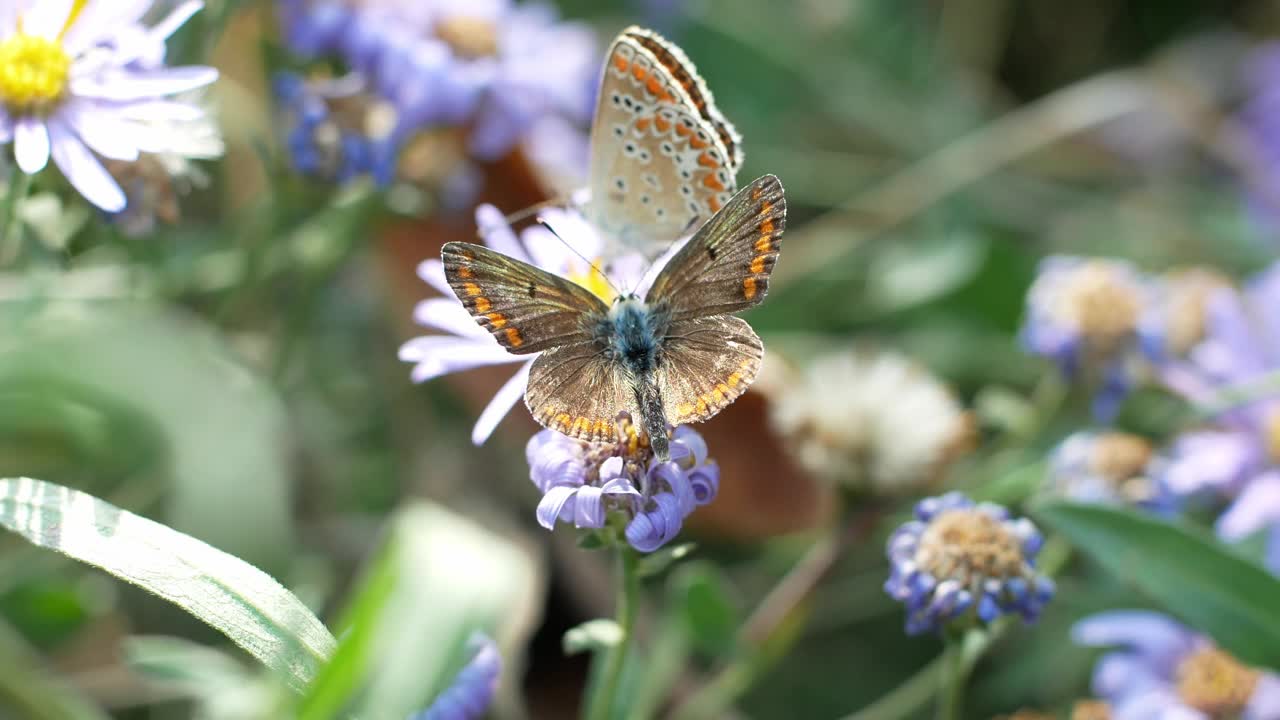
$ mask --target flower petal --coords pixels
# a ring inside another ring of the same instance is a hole
[[[217,69],[201,66],[186,67],[112,73],[72,79],[71,93],[80,97],[119,101],[128,101],[163,97],[196,89],[212,83],[218,78]]]
[[[526,263],[532,263],[532,260],[526,252],[503,214],[495,206],[488,204],[482,204],[476,208],[475,216],[477,227],[486,245],[490,248],[508,256]]]
[[[127,202],[124,192],[100,162],[74,134],[61,123],[50,121],[49,128],[51,139],[51,154],[54,161],[73,187],[91,203],[109,213],[121,212],[126,206]]]
[[[14,131],[14,123],[8,114],[0,106],[0,144],[8,143],[13,139]]]
[[[517,372],[501,387],[481,414],[472,431],[472,442],[477,446],[483,444],[489,437],[498,424],[510,411],[524,395],[527,386],[529,373],[533,361],[531,360],[521,366]]]
[[[1280,471],[1269,471],[1252,480],[1219,518],[1216,524],[1216,529],[1219,535],[1228,540],[1238,540],[1268,525],[1280,525]]]
[[[50,154],[50,141],[48,129],[43,121],[35,117],[27,116],[18,119],[14,129],[14,151],[17,164],[27,174],[39,173],[47,165]]]
[[[1280,677],[1273,673],[1263,673],[1259,678],[1242,716],[1243,720],[1270,720],[1280,716]]]
[[[154,3],[154,0],[97,0],[86,5],[80,14],[63,35],[63,46],[67,53],[75,57],[99,41],[110,38],[110,33],[139,22]]]
[[[579,489],[578,487],[562,486],[555,486],[548,489],[539,502],[535,512],[537,522],[543,527],[549,530],[554,529],[555,523],[566,510],[567,505],[572,501]],[[571,513],[573,508],[568,506],[567,510]]]
[[[41,0],[30,7],[21,17],[22,33],[50,40],[56,40],[64,28],[69,17],[75,0]]]
[[[574,525],[579,528],[598,529],[604,526],[606,517],[602,488],[591,486],[584,486],[579,489],[576,497],[573,518]]]
[[[139,149],[132,137],[136,128],[129,123],[123,122],[112,112],[95,112],[93,108],[85,103],[68,103],[58,114],[58,118],[67,124],[90,149],[106,158],[131,162],[136,161],[139,154]]]
[[[1076,623],[1071,632],[1073,640],[1078,644],[1089,646],[1126,646],[1140,653],[1151,663],[1172,672],[1172,668],[1182,656],[1194,649],[1195,639],[1191,631],[1165,615],[1152,611],[1119,610],[1100,613],[1087,617]]]
[[[480,326],[476,321],[455,298],[431,298],[420,302],[416,305],[413,313],[415,322],[423,326],[456,335],[477,340],[493,339],[490,333]]]
[[[444,270],[443,263],[437,258],[430,258],[421,262],[417,268],[417,273],[420,278],[449,298],[456,298],[455,294],[449,285]]]

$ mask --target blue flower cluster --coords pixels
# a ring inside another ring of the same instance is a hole
[[[1012,519],[1005,508],[987,503],[976,504],[962,493],[954,492],[920,501],[914,509],[915,518],[896,529],[886,544],[892,572],[884,587],[888,595],[906,605],[905,632],[917,635],[955,622],[978,621],[988,623],[1005,614],[1020,614],[1026,621],[1034,621],[1055,592],[1052,580],[1036,571],[1035,561],[1043,543],[1043,537],[1028,519]]]
[[[500,158],[545,121],[583,127],[589,120],[593,104],[598,62],[595,36],[585,24],[561,22],[549,5],[498,0],[445,0],[356,2],[348,0],[280,0],[281,24],[289,47],[304,60],[337,59],[361,85],[361,94],[347,98],[347,108],[360,102],[377,105],[390,128],[382,135],[367,135],[358,143],[361,128],[356,124],[341,139],[340,171],[372,173],[382,183],[390,178],[388,157],[418,132],[434,128],[460,128],[465,134],[466,153],[483,162]],[[293,113],[297,125],[289,130],[289,148],[299,169],[315,167],[308,143],[294,140],[311,136],[318,125],[317,103],[309,100],[309,113]],[[283,105],[292,108],[298,100],[297,83],[288,81],[276,87]],[[544,133],[540,137],[560,136],[575,144],[585,145],[585,136]]]
[[[616,443],[586,443],[550,430],[541,431],[530,440],[526,448],[531,480],[544,495],[536,510],[540,525],[551,530],[557,521],[570,522],[582,529],[603,529],[613,513],[626,521],[624,535],[628,543],[642,553],[659,549],[677,535],[685,518],[699,506],[712,502],[719,487],[719,468],[709,457],[706,443],[696,431],[682,425],[672,432],[669,463],[658,462],[649,446],[641,441],[627,418],[620,420],[620,442]]]

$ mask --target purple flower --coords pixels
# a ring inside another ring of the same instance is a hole
[[[1096,387],[1094,414],[1101,419],[1110,420],[1118,409],[1120,402],[1139,377],[1145,365],[1141,352],[1140,333],[1141,320],[1150,306],[1152,292],[1149,281],[1127,262],[1109,259],[1056,256],[1042,260],[1038,275],[1028,292],[1026,315],[1020,339],[1028,352],[1050,358],[1068,378],[1084,381]]]
[[[1158,477],[1171,491],[1182,497],[1229,501],[1229,505],[1217,522],[1217,532],[1230,541],[1269,527],[1280,533],[1280,428],[1280,400],[1262,395],[1219,413],[1208,427],[1180,435],[1162,456]],[[1194,404],[1205,407],[1219,401],[1225,388],[1245,385],[1280,369],[1280,323],[1274,310],[1280,302],[1280,262],[1251,280],[1242,291],[1223,286],[1212,293],[1205,306],[1205,329],[1203,338],[1182,358],[1164,363],[1159,370],[1162,381]]]
[[[146,132],[144,122],[171,117],[176,119],[202,114],[200,107],[166,98],[207,85],[217,78],[215,69],[197,66],[167,69],[162,63],[165,40],[202,6],[199,2],[184,2],[153,27],[143,27],[140,20],[151,7],[151,1],[90,0],[82,5],[65,0],[25,1],[0,7],[0,143],[12,143],[17,164],[27,175],[42,171],[51,157],[70,183],[90,202],[108,212],[118,212],[126,206],[126,195],[98,158],[129,162],[137,161],[140,152],[166,153],[166,135]]]
[[[987,503],[977,504],[959,492],[921,500],[915,507],[915,518],[896,529],[886,544],[892,571],[884,586],[887,594],[906,605],[905,631],[912,635],[941,628],[945,624],[960,621],[990,623],[1001,615],[1019,613],[1026,621],[1034,621],[1055,592],[1052,580],[1036,571],[1035,561],[1044,539],[1028,519],[1011,519],[1005,508]]]
[[[502,658],[494,641],[481,633],[474,633],[467,646],[473,653],[471,658],[455,677],[450,686],[439,695],[427,709],[414,715],[410,720],[470,720],[482,717],[492,702],[502,665]]]
[[[275,95],[284,115],[284,144],[294,168],[299,173],[341,183],[359,176],[369,175],[381,186],[389,185],[395,177],[398,143],[395,133],[396,120],[393,107],[368,93],[360,76],[350,75],[337,79],[306,80],[292,73],[280,73],[274,80]]]
[[[1280,162],[1280,42],[1264,44],[1255,51],[1245,67],[1245,82],[1251,95],[1241,114],[1242,125],[1247,132],[1253,161],[1253,176],[1248,178],[1249,205],[1268,233],[1274,233],[1276,222],[1280,217],[1280,177],[1275,170]]]
[[[1280,720],[1280,676],[1250,668],[1213,645],[1211,641],[1162,614],[1148,611],[1127,610],[1105,612],[1086,618],[1075,625],[1072,632],[1075,643],[1096,647],[1118,647],[1100,658],[1094,670],[1093,692],[1110,704],[1115,720],[1144,720],[1162,718],[1185,720],[1213,720],[1217,718],[1241,718],[1245,720]]]
[[[1163,485],[1152,477],[1152,462],[1155,453],[1151,443],[1140,436],[1119,432],[1084,431],[1072,434],[1062,441],[1050,455],[1046,483],[1046,493],[1077,501],[1138,506],[1158,511],[1172,510],[1172,496]]]
[[[529,369],[537,354],[520,355],[510,354],[470,316],[446,282],[443,265],[439,259],[424,260],[418,267],[419,276],[444,296],[420,301],[414,312],[418,324],[444,333],[413,338],[400,347],[399,356],[402,361],[415,363],[411,376],[414,382],[421,382],[447,374],[489,365],[521,363],[515,375],[500,389],[482,413],[473,430],[472,441],[481,445],[501,420],[524,395]],[[604,247],[603,240],[578,212],[550,208],[543,211],[542,218],[556,233],[541,226],[528,227],[518,237],[497,208],[483,204],[476,211],[477,223],[486,245],[508,256],[534,265],[567,278],[591,290],[608,302],[618,293],[614,288],[643,290],[645,279],[645,259],[637,254],[625,255],[602,267],[598,260]],[[596,266],[589,266],[582,258],[594,259]]]
[[[624,537],[635,549],[646,553],[658,549],[677,535],[685,518],[698,507],[713,501],[719,486],[719,467],[707,457],[707,444],[697,432],[681,425],[672,432],[669,463],[658,462],[649,446],[640,439],[626,414],[619,417],[619,440],[615,443],[588,443],[545,429],[529,440],[526,450],[531,480],[544,495],[537,508],[538,523],[551,530],[557,522],[570,522],[580,529],[603,529],[613,517],[625,522]]]
[[[397,136],[405,139],[418,129],[443,126],[468,128],[468,151],[480,160],[493,160],[506,154],[547,117],[560,117],[585,126],[591,114],[599,63],[594,35],[584,24],[560,22],[551,6],[538,3],[513,3],[506,0],[388,0],[361,3],[338,0],[282,0],[280,8],[287,41],[297,53],[310,57],[337,55],[350,69],[364,77],[371,89],[393,106],[398,123]],[[578,143],[585,146],[585,136],[578,133]]]

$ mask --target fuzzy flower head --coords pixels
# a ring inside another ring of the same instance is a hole
[[[199,2],[180,3],[169,15],[150,27],[141,23],[153,3],[110,0],[27,0],[7,3],[0,10],[0,143],[12,142],[17,163],[27,175],[42,171],[51,157],[70,183],[90,202],[108,212],[120,212],[127,204],[126,194],[98,158],[126,162],[137,162],[140,153],[163,153],[171,150],[172,137],[147,131],[147,123],[158,119],[188,117],[202,112],[198,107],[168,98],[210,84],[216,79],[216,71],[206,67],[166,68],[162,63],[165,40],[202,6]]]
[[[1176,718],[1190,720],[1275,720],[1280,717],[1280,676],[1247,666],[1213,644],[1211,640],[1196,633],[1164,615],[1155,612],[1122,610],[1096,614],[1077,623],[1071,632],[1077,645],[1116,648],[1101,658],[1094,669],[1093,691],[1111,705],[1115,718]]]
[[[417,323],[438,332],[409,340],[399,349],[400,360],[415,363],[410,375],[414,382],[422,382],[452,373],[490,365],[519,364],[518,370],[493,398],[476,423],[471,439],[477,444],[485,442],[500,420],[524,397],[529,370],[538,354],[515,355],[507,352],[490,333],[477,324],[448,285],[442,262],[434,257],[420,264],[417,274],[443,296],[420,301],[414,312]],[[644,291],[646,260],[638,254],[618,257],[607,263],[600,261],[605,241],[578,212],[550,208],[543,211],[542,218],[556,233],[541,226],[531,226],[517,235],[500,211],[489,205],[481,205],[475,215],[485,245],[506,255],[561,276],[591,290],[607,302],[616,294],[613,288],[637,288],[638,294]]]
[[[544,495],[536,510],[540,525],[552,530],[557,521],[573,523],[577,528],[599,530],[616,521],[626,541],[642,553],[659,549],[677,535],[685,518],[697,507],[713,501],[719,486],[719,467],[709,458],[706,443],[696,431],[683,425],[671,433],[670,462],[659,463],[648,443],[624,412],[618,419],[619,440],[615,443],[588,443],[545,429],[531,438],[526,449],[531,481]]]
[[[1028,292],[1026,316],[1021,333],[1022,343],[1027,351],[1053,360],[1067,377],[1101,385],[1095,403],[1095,414],[1110,420],[1122,398],[1143,370],[1140,329],[1141,321],[1151,302],[1149,282],[1130,264],[1119,260],[1057,256],[1042,261],[1038,275]]]
[[[1142,320],[1139,330],[1146,354],[1158,363],[1172,359],[1186,358],[1207,336],[1209,305],[1214,296],[1231,288],[1231,281],[1221,273],[1209,268],[1191,267],[1165,273],[1154,283],[1152,300]]]
[[[884,587],[888,594],[906,605],[906,632],[913,635],[954,623],[974,622],[990,623],[1002,615],[1018,613],[1027,621],[1034,621],[1054,593],[1054,583],[1036,570],[1035,562],[1044,539],[1028,519],[1012,519],[1003,507],[986,503],[976,504],[958,491],[920,501],[915,508],[915,519],[900,526],[889,538],[887,550],[892,572]]]
[[[973,422],[951,391],[925,368],[895,352],[862,350],[831,353],[815,359],[798,379],[789,380],[773,378],[761,384],[771,396],[770,420],[802,467],[815,476],[852,491],[885,495],[909,493],[936,485],[953,462],[969,447]]]
[[[1078,501],[1139,506],[1156,509],[1167,507],[1169,495],[1152,476],[1152,464],[1155,454],[1152,444],[1143,437],[1127,433],[1086,431],[1075,433],[1061,442],[1050,455],[1046,492],[1051,495]]]

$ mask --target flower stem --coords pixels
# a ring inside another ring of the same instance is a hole
[[[590,720],[609,720],[613,715],[618,690],[624,665],[632,644],[635,628],[639,597],[638,554],[627,546],[619,549],[618,566],[618,591],[615,610],[617,623],[621,631],[621,639],[614,645],[599,652],[596,658],[597,667],[586,716]]]
[[[966,664],[964,635],[960,633],[947,633],[946,637],[942,672],[940,674],[939,700],[937,716],[938,720],[960,720],[963,716],[963,696],[968,674],[968,664]]]
[[[19,206],[29,190],[32,177],[21,170],[16,163],[11,166],[5,198],[0,209],[0,266],[7,266],[16,260],[21,250],[21,226],[16,224]]]

